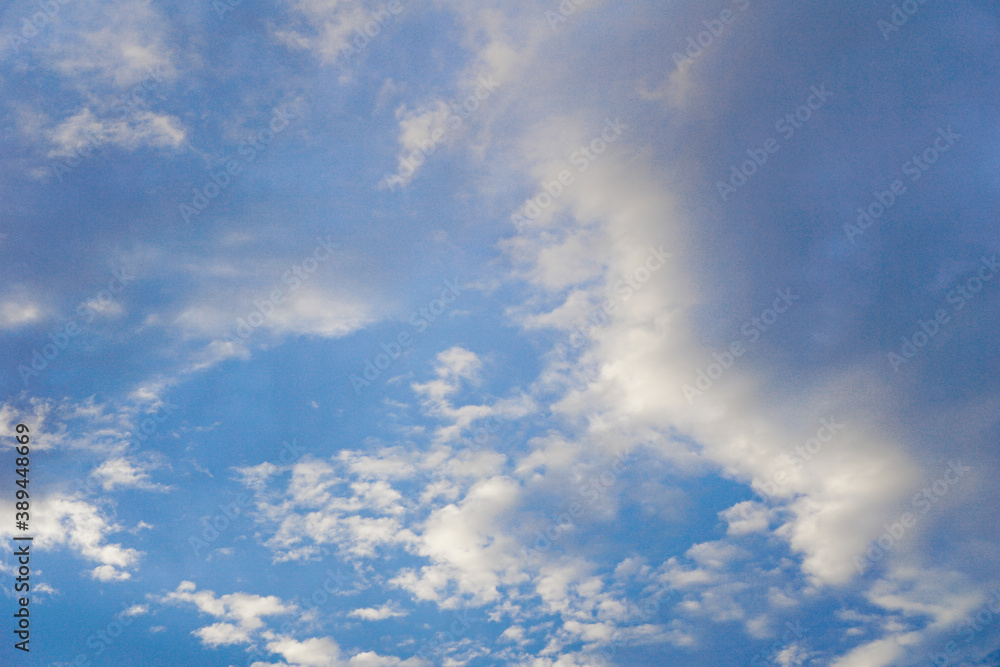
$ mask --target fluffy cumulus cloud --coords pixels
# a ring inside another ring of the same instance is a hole
[[[299,610],[294,604],[284,603],[278,597],[241,593],[217,595],[212,590],[197,590],[196,584],[190,581],[182,581],[175,590],[159,597],[160,602],[167,605],[194,605],[198,612],[220,620],[192,632],[206,647],[216,647],[233,644],[248,644],[255,653],[267,652],[280,656],[284,661],[278,663],[255,661],[256,665],[286,665],[296,667],[356,667],[360,665],[421,667],[425,664],[417,660],[404,660],[394,657],[385,657],[369,651],[346,656],[336,641],[328,637],[314,637],[302,640],[273,632],[265,619],[292,614]]]
[[[258,631],[265,627],[263,617],[290,613],[295,609],[294,605],[286,605],[276,596],[263,596],[240,593],[226,594],[218,596],[211,590],[198,590],[194,582],[182,581],[175,590],[161,597],[163,603],[182,603],[193,604],[200,612],[222,620],[209,626],[201,628],[193,633],[207,645],[213,646],[249,641],[250,633]]]

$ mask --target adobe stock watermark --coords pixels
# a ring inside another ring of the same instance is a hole
[[[123,633],[125,629],[133,623],[133,617],[146,613],[146,606],[133,601],[124,605],[112,618],[105,627],[88,636],[86,643],[87,647],[92,650],[95,657],[101,656]],[[74,657],[74,661],[70,664],[74,667],[91,667],[90,652],[78,654]],[[106,664],[103,660],[98,664]]]
[[[969,645],[978,633],[986,629],[1000,617],[1000,590],[995,589],[990,599],[979,609],[975,615],[969,614],[965,618],[959,631],[965,635],[964,645]],[[954,664],[962,652],[958,641],[949,641],[942,652],[933,654],[928,653],[926,657],[935,667],[948,667]]]
[[[71,3],[75,0],[39,0],[37,4],[40,10],[22,18],[21,28],[18,32],[9,36],[8,41],[12,50],[16,54],[20,54],[21,48],[53,22],[58,14],[61,7]]]
[[[729,369],[733,367],[737,359],[748,351],[747,345],[755,343],[778,319],[779,315],[788,311],[801,296],[792,293],[791,288],[777,289],[777,297],[771,307],[765,310],[742,325],[739,330],[747,340],[738,339],[731,342],[726,350],[721,353],[713,352],[712,355],[715,360],[703,369],[698,369],[694,385],[684,384],[681,389],[689,405],[693,405],[695,399],[710,389],[719,378]]]
[[[713,42],[725,32],[726,28],[732,25],[738,15],[732,9],[724,8],[717,18],[701,21],[705,29],[692,36],[688,36],[686,42],[687,46],[683,55],[679,52],[675,51],[673,55],[674,65],[680,68],[689,66],[695,62]],[[750,5],[750,0],[733,0],[733,4],[739,12],[744,12]]]
[[[898,373],[901,366],[907,363],[937,335],[943,325],[952,322],[952,317],[946,309],[941,308],[936,311],[933,318],[919,321],[917,330],[911,335],[902,337],[898,353],[894,350],[888,353],[888,362],[893,371]],[[961,311],[984,287],[1000,269],[1000,263],[996,254],[991,257],[984,255],[980,261],[981,265],[975,274],[947,292],[947,302],[954,305],[953,312]]]
[[[614,295],[610,296],[599,306],[588,313],[587,320],[573,329],[569,337],[569,348],[575,350],[584,346],[586,342],[598,329],[606,324],[619,307],[619,299],[625,304],[648,283],[653,274],[666,264],[666,259],[673,257],[672,253],[666,253],[662,245],[657,248],[650,246],[648,256],[640,266],[629,273],[625,274],[613,285]],[[559,357],[565,357],[568,352],[566,345],[560,343],[557,349]]]
[[[182,202],[178,204],[180,215],[185,224],[190,224],[192,217],[196,217],[203,213],[220,194],[237,180],[238,176],[289,126],[289,119],[296,119],[299,113],[293,113],[289,108],[298,106],[290,104],[273,110],[272,117],[266,126],[249,135],[237,148],[238,158],[229,159],[216,171],[209,171],[209,177],[202,186],[193,188],[193,198],[187,203]]]
[[[417,485],[431,486],[448,478],[457,463],[467,463],[473,455],[488,443],[492,436],[496,435],[500,428],[510,422],[509,416],[501,411],[479,419],[473,422],[475,428],[470,427],[472,434],[472,438],[464,438],[463,441],[468,443],[460,450],[451,454],[443,464],[429,469],[423,469],[413,478]]]
[[[76,310],[76,317],[72,317],[62,323],[48,334],[49,341],[41,346],[41,351],[34,347],[29,366],[23,363],[18,365],[17,371],[26,387],[30,378],[37,377],[66,350],[72,338],[80,334],[99,314],[114,309],[114,300],[135,277],[126,268],[113,272],[106,289],[99,290],[92,298],[80,303]]]
[[[746,152],[749,158],[737,167],[735,164],[731,165],[729,181],[717,181],[716,185],[718,193],[723,202],[745,185],[752,176],[767,163],[770,156],[775,154],[783,147],[777,138],[771,137],[764,141],[761,148],[749,148]],[[778,118],[775,123],[775,130],[787,142],[793,138],[797,130],[802,128],[812,118],[814,113],[821,109],[833,94],[825,88],[825,83],[817,87],[811,86],[810,91],[802,104],[783,116]]]
[[[901,179],[897,178],[892,182],[887,190],[873,192],[873,201],[864,208],[858,208],[858,216],[855,224],[846,223],[843,230],[852,244],[855,238],[865,232],[877,220],[892,207],[897,199],[907,192],[906,187]],[[961,137],[949,126],[947,130],[939,127],[937,131],[938,135],[927,148],[903,163],[900,170],[914,182],[918,181],[938,160],[942,154],[948,152]]]
[[[807,439],[805,443],[798,445],[790,452],[783,455],[792,469],[796,471],[802,470],[809,462],[821,452],[825,444],[830,443],[845,426],[836,422],[833,417],[825,417],[820,419],[820,426],[813,437]],[[788,482],[788,467],[783,467],[773,472],[770,479],[763,482],[760,489],[762,496],[768,498],[770,503],[781,487]],[[743,519],[749,519],[745,515]]]
[[[212,0],[212,7],[219,19],[224,19],[227,14],[232,12],[239,6],[243,4],[244,0]]]
[[[455,619],[451,622],[448,631],[438,631],[432,639],[425,639],[416,653],[417,657],[427,661],[431,664],[447,664],[443,658],[448,646],[458,641],[468,633],[473,623],[469,616],[469,608],[462,608],[461,613],[457,611],[451,612]]]
[[[565,169],[558,173],[556,179],[549,181],[543,181],[542,188],[538,193],[524,202],[524,204],[511,215],[511,221],[517,228],[518,232],[522,232],[528,223],[535,220],[562,195],[566,188],[576,182],[571,170]],[[627,127],[617,116],[613,121],[608,118],[603,129],[586,144],[581,146],[568,156],[568,160],[576,169],[578,173],[582,173],[619,138]]]
[[[151,67],[147,67],[148,74],[144,80],[134,86],[123,96],[118,98],[112,103],[111,111],[120,117],[117,122],[122,123],[133,120],[139,112],[143,91],[149,92],[156,89],[162,82],[165,75],[161,64]],[[65,157],[59,160],[50,162],[47,168],[49,173],[55,175],[58,182],[62,183],[67,175],[71,173],[87,159],[107,144],[104,137],[98,137],[92,130],[85,129],[80,132],[85,139],[84,143],[76,147]]]
[[[918,492],[913,496],[911,505],[913,510],[920,509],[919,515],[911,512],[904,512],[896,522],[883,524],[884,532],[875,540],[869,543],[868,549],[862,556],[855,555],[853,561],[859,574],[863,574],[870,566],[884,558],[902,539],[907,532],[916,525],[920,515],[924,515],[946,495],[972,468],[962,465],[960,461],[949,461],[947,468],[941,477]]]
[[[805,629],[803,628],[800,619],[793,622],[785,622],[786,629],[781,638],[773,643],[766,649],[753,655],[748,664],[754,666],[759,665],[776,664],[778,661],[778,656],[785,647],[789,646],[792,642],[800,640],[805,637]]]
[[[347,59],[360,55],[379,34],[404,10],[403,4],[398,0],[393,0],[370,14],[370,18],[363,27],[354,29],[355,37],[348,43],[341,47],[340,52]]]
[[[253,506],[252,500],[243,493],[238,493],[231,503],[218,505],[219,512],[212,515],[201,516],[199,520],[202,528],[201,532],[192,533],[187,540],[196,557],[200,557],[205,550],[234,524]],[[299,459],[304,454],[305,448],[297,445],[297,440],[293,439],[291,443],[284,441],[277,460],[283,465],[290,465]]]
[[[521,557],[526,562],[531,561],[534,556],[548,552],[562,537],[575,527],[576,521],[588,510],[592,509],[616,482],[632,458],[632,454],[624,451],[618,454],[606,470],[584,481],[577,489],[579,500],[572,501],[565,510],[557,514],[553,513],[548,517],[551,521],[544,531],[540,529],[535,531],[536,540],[530,548],[521,547]]]
[[[845,429],[845,425],[836,422],[835,417],[825,417],[820,419],[820,425],[813,436],[782,455],[787,462],[786,466],[776,469],[771,473],[770,478],[759,484],[752,484],[751,488],[757,501],[764,505],[773,507],[777,505],[776,499],[781,487],[789,482],[789,469],[800,471],[823,451],[824,446],[833,442],[838,433]],[[733,507],[739,507],[738,514],[744,521],[752,521],[755,511],[750,502],[744,501]]]
[[[903,0],[901,3],[892,5],[892,10],[888,20],[880,19],[877,21],[876,26],[881,32],[884,39],[888,41],[890,33],[898,31],[903,26],[907,24],[909,20],[929,0]]]
[[[566,23],[568,18],[576,12],[578,7],[584,4],[587,0],[561,0],[557,8],[558,11],[546,10],[545,17],[552,31],[555,32],[560,23]]]
[[[360,396],[362,389],[370,385],[404,353],[404,349],[412,345],[416,336],[425,332],[430,325],[446,311],[447,305],[456,301],[462,290],[457,278],[443,281],[438,298],[431,300],[428,304],[412,312],[408,323],[414,328],[412,332],[407,330],[401,331],[387,343],[383,341],[380,345],[382,352],[376,353],[374,357],[365,359],[364,367],[360,374],[354,373],[348,377],[356,396]]]
[[[289,294],[299,289],[318,269],[321,264],[329,260],[332,255],[332,250],[339,247],[340,244],[331,242],[332,236],[328,235],[325,239],[317,237],[317,244],[312,253],[286,271],[282,276],[282,283],[287,286]],[[260,327],[273,316],[287,297],[283,287],[275,287],[266,298],[253,300],[254,309],[245,317],[237,318],[235,336],[228,337],[231,342],[248,339],[256,329]]]
[[[320,607],[325,606],[334,596],[352,593],[359,591],[359,585],[364,583],[363,579],[354,572],[349,576],[345,575],[339,564],[334,572],[331,568],[325,571],[325,579],[302,601],[298,595],[289,601],[291,606],[301,610],[300,618],[304,616],[316,617]],[[248,656],[245,667],[264,664],[271,652],[266,653],[259,648],[254,643],[246,648]],[[301,625],[301,620],[289,620],[283,622],[278,630],[278,634],[288,636],[292,635],[297,626]]]
[[[385,174],[379,186],[394,188],[405,184],[438,148],[443,143],[450,132],[457,131],[471,115],[479,108],[480,104],[488,100],[501,84],[494,79],[492,75],[486,76],[479,75],[477,82],[479,86],[460,103],[446,104],[447,114],[445,119],[448,129],[437,128],[431,132],[430,141],[419,145],[407,156],[400,159],[395,174]]]
[[[141,442],[145,442],[145,440],[158,430],[158,426],[164,422],[179,406],[174,405],[165,401],[155,409],[156,410],[146,416],[139,425],[139,432],[129,435],[134,435]]]

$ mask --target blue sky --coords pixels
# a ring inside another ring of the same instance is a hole
[[[757,0],[664,3],[534,0],[187,2],[144,0],[14,0],[0,8],[0,273],[1,536],[14,545],[15,425],[31,428],[31,653],[13,648],[16,560],[4,546],[3,664],[353,667],[686,665],[881,666],[1000,665],[1000,558],[995,487],[1000,414],[997,73],[1000,16],[991,2],[780,3]]]

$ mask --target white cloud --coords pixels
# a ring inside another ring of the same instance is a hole
[[[460,117],[449,111],[448,105],[443,101],[439,100],[429,106],[409,110],[404,104],[397,108],[396,117],[399,123],[400,132],[398,140],[400,148],[397,158],[397,168],[395,174],[389,175],[380,182],[380,187],[400,187],[409,184],[426,161],[437,152],[441,145],[450,139],[449,130],[457,127],[456,122],[461,121]]]
[[[425,396],[434,403],[439,404],[445,401],[446,397],[458,390],[460,384],[463,380],[470,381],[476,379],[482,367],[482,363],[475,353],[463,348],[456,346],[437,354],[435,369],[438,379],[422,384],[415,382],[412,386],[416,392]]]
[[[298,609],[295,605],[283,603],[277,596],[262,596],[244,593],[235,593],[218,596],[211,590],[196,591],[196,585],[190,581],[182,581],[176,590],[158,598],[162,603],[187,603],[195,605],[199,611],[222,620],[197,630],[193,633],[200,638],[204,645],[213,646],[237,643],[249,643],[253,633],[261,631],[265,625],[262,617],[288,614]]]
[[[361,653],[348,659],[342,658],[340,647],[333,639],[326,637],[298,640],[288,635],[277,635],[267,628],[263,618],[290,614],[300,610],[296,605],[282,602],[278,597],[243,593],[218,595],[212,590],[196,591],[196,584],[190,581],[182,581],[176,590],[158,598],[161,603],[191,603],[201,612],[221,620],[192,632],[205,645],[211,647],[235,644],[253,644],[259,640],[264,641],[268,650],[279,654],[291,665],[298,667],[355,667],[361,665],[406,665],[410,667],[420,667],[421,662],[416,660],[401,661],[397,658],[379,656],[373,653]]]
[[[346,0],[327,2],[320,0],[297,0],[295,7],[301,15],[303,25],[295,28],[289,27],[277,28],[274,33],[276,40],[291,48],[313,51],[323,62],[332,64],[344,58],[346,49],[350,48],[355,39],[363,43],[354,30],[362,30],[372,17],[361,2]]]
[[[238,469],[245,485],[254,490],[260,509],[257,517],[278,527],[266,544],[275,551],[277,560],[311,559],[318,551],[315,545],[332,544],[355,556],[370,556],[381,546],[407,543],[412,536],[405,528],[398,517],[406,511],[402,495],[383,480],[350,480],[342,459],[334,464],[308,459],[283,467],[268,464]],[[290,470],[291,476],[286,490],[287,500],[275,502],[266,485],[273,475]]]
[[[387,603],[378,607],[372,607],[356,609],[350,612],[348,616],[371,621],[383,620],[387,618],[406,616],[407,612],[401,610],[395,605],[391,603]]]
[[[150,0],[125,0],[111,4],[79,1],[60,9],[66,20],[50,28],[56,38],[37,45],[50,67],[83,87],[100,82],[122,88],[128,87],[148,78],[150,70],[158,68],[167,77],[175,77],[174,55],[168,45],[168,20]]]
[[[220,622],[198,629],[194,633],[202,642],[205,646],[214,647],[242,643],[250,643],[250,630],[230,623]]]
[[[50,416],[56,404],[52,401],[39,398],[30,398],[28,406],[19,407],[11,403],[0,404],[0,436],[7,436],[11,438],[7,443],[13,447],[20,446],[13,438],[19,435],[28,435],[31,449],[47,450],[53,447],[58,440],[58,435],[54,436],[47,434],[51,425],[58,432],[59,427],[52,424],[53,420]],[[16,429],[18,424],[24,424],[29,430],[27,434],[18,433]]]
[[[282,638],[268,643],[268,649],[283,656],[290,664],[313,667],[331,667],[341,664],[340,655],[340,649],[336,642],[328,638],[313,638],[301,641],[290,638]]]
[[[155,491],[163,491],[170,490],[169,486],[152,483],[149,475],[145,468],[136,466],[126,458],[114,458],[107,460],[94,470],[91,474],[101,485],[105,491],[111,491],[117,488],[134,488]]]
[[[390,656],[383,656],[370,651],[357,654],[349,658],[343,657],[339,645],[329,637],[313,638],[300,641],[290,637],[280,637],[266,644],[269,650],[280,654],[292,667],[425,667],[426,663],[419,659],[413,658],[405,660]]]
[[[889,667],[896,664],[898,659],[904,654],[905,646],[915,643],[919,633],[907,633],[907,634],[874,641],[860,646],[841,658],[832,663],[833,667]]]
[[[335,297],[317,290],[303,289],[273,316],[273,328],[280,333],[305,333],[328,337],[336,337],[343,336],[364,326],[372,321],[370,309],[362,303]]]
[[[30,523],[35,547],[40,550],[47,550],[59,547],[67,547],[86,559],[100,564],[90,572],[93,577],[101,581],[121,581],[131,578],[130,570],[137,565],[141,553],[135,549],[107,542],[108,536],[121,530],[120,526],[110,523],[100,512],[97,507],[84,501],[57,495],[33,497],[32,506],[33,510]],[[15,510],[12,503],[0,503],[0,509],[13,518]],[[13,527],[0,527],[0,535],[14,536],[18,534]]]
[[[104,461],[122,459],[131,444],[141,444],[140,433],[148,433],[151,426],[159,428],[177,407],[161,401],[150,404],[145,399],[99,402],[92,396],[78,401],[31,397],[25,395],[14,401],[0,405],[0,434],[14,434],[15,424],[24,423],[30,427],[31,448],[42,450],[56,448],[76,451],[81,455],[101,455]],[[142,457],[146,462],[142,466],[153,467],[163,457],[155,452],[146,452]],[[100,475],[111,474],[114,467],[127,474],[118,464],[111,464]],[[142,475],[133,457],[130,467],[135,468],[137,475]],[[77,480],[77,490],[83,481]]]
[[[853,560],[890,510],[912,487],[917,471],[896,441],[871,425],[866,412],[848,388],[873,381],[853,370],[785,397],[765,389],[771,378],[737,367],[728,371],[690,405],[681,387],[694,382],[696,369],[712,361],[711,351],[698,346],[692,318],[699,292],[677,262],[669,261],[655,271],[641,288],[619,293],[614,289],[621,275],[632,275],[654,248],[663,247],[677,255],[684,247],[684,230],[667,190],[642,163],[627,165],[610,150],[594,161],[560,197],[558,206],[570,214],[542,238],[527,229],[506,244],[517,277],[536,289],[536,297],[521,310],[525,327],[564,323],[586,303],[602,303],[613,297],[618,306],[603,326],[590,328],[577,363],[562,365],[554,361],[548,372],[559,375],[567,393],[552,408],[568,418],[586,419],[593,423],[623,423],[664,433],[676,428],[700,444],[699,456],[716,467],[715,473],[763,484],[793,445],[805,442],[821,414],[807,427],[773,418],[775,405],[823,405],[851,428],[836,435],[836,445],[828,445],[823,464],[787,472],[788,481],[776,498],[791,509],[790,517],[776,532],[804,557],[803,571],[818,582],[841,583],[855,575]],[[559,141],[547,141],[547,155],[530,140],[532,164],[564,160],[569,150]],[[756,511],[752,519],[736,523],[728,513],[732,534],[765,529],[770,516]],[[559,119],[560,127],[538,127],[537,135],[565,138],[565,120]],[[661,450],[666,457],[681,462],[683,454],[676,445]],[[552,308],[537,306],[561,297]],[[759,399],[766,392],[768,405]]]
[[[45,27],[45,38],[28,40],[26,48],[32,52],[41,67],[62,77],[69,87],[75,88],[82,102],[69,116],[53,122],[50,109],[21,107],[19,127],[27,140],[48,144],[47,157],[59,159],[89,154],[91,149],[112,145],[130,151],[142,147],[177,149],[184,144],[188,133],[178,117],[150,110],[146,101],[133,102],[124,116],[118,112],[123,97],[141,88],[143,101],[151,97],[145,89],[165,86],[179,75],[174,55],[169,45],[169,21],[150,0],[124,0],[114,3],[78,0],[65,5],[59,3],[57,20]]]
[[[689,548],[685,555],[701,565],[712,569],[721,570],[726,569],[728,564],[739,557],[741,553],[739,549],[734,546],[723,541],[715,541],[696,544]]]
[[[469,151],[481,157],[491,140],[490,126],[493,119],[502,117],[506,104],[497,89],[511,87],[523,72],[534,64],[541,44],[551,37],[551,31],[538,12],[509,5],[492,7],[482,3],[472,4],[457,0],[449,0],[443,4],[455,13],[457,22],[462,30],[460,46],[474,55],[456,72],[452,95],[401,105],[396,112],[399,127],[397,163],[397,172],[382,179],[381,187],[399,187],[409,184],[419,170],[440,146],[453,143],[458,135],[473,136]]]
[[[0,330],[11,330],[37,322],[43,319],[44,315],[43,309],[37,303],[22,301],[5,301],[0,304]]]
[[[369,306],[336,290],[325,291],[322,287],[306,286],[293,293],[285,293],[283,302],[269,311],[265,319],[252,305],[242,309],[238,308],[235,300],[228,296],[224,299],[218,294],[207,294],[186,306],[178,313],[173,323],[184,335],[223,337],[242,343],[243,336],[251,343],[264,329],[275,335],[307,334],[328,337],[344,336],[370,323],[374,318]],[[260,295],[272,293],[273,287],[251,290],[252,297],[247,299],[248,304],[253,298],[262,301]],[[242,329],[241,320],[245,323],[252,321],[253,325]]]
[[[91,576],[95,579],[102,582],[118,581],[122,581],[132,578],[129,573],[109,565],[104,565],[94,568],[91,572]]]
[[[776,513],[771,509],[760,503],[753,501],[744,501],[719,513],[728,525],[727,534],[735,536],[768,531]]]
[[[424,383],[415,382],[410,384],[415,393],[423,397],[422,406],[426,413],[448,422],[435,430],[434,443],[441,444],[458,440],[462,432],[471,428],[476,421],[489,418],[509,420],[521,418],[535,411],[536,407],[530,397],[525,395],[491,405],[465,405],[458,407],[453,406],[451,397],[465,384],[478,385],[483,365],[482,360],[472,351],[456,346],[439,353],[436,358],[435,369],[436,378]]]
[[[833,662],[836,667],[885,667],[896,664],[908,652],[920,654],[918,647],[924,644],[926,650],[934,649],[942,631],[953,628],[984,603],[987,596],[958,572],[927,569],[913,565],[897,564],[891,566],[885,577],[873,582],[866,595],[870,603],[884,610],[883,614],[860,615],[844,612],[844,619],[863,623],[873,632],[882,636],[859,646]],[[918,624],[923,627],[919,630],[912,630]]]
[[[134,150],[143,146],[177,149],[183,142],[187,134],[176,117],[146,111],[141,112],[126,120],[100,118],[89,108],[84,108],[55,127],[48,133],[52,147],[47,155],[51,158],[61,158],[73,155],[108,144],[128,150]]]
[[[449,596],[450,583],[455,583],[459,595],[470,595],[481,601],[498,601],[498,585],[519,579],[513,542],[500,531],[496,521],[498,517],[512,507],[519,497],[519,485],[507,478],[493,477],[475,483],[460,503],[447,505],[432,512],[425,522],[415,550],[433,562],[417,571],[404,571],[391,582],[410,591],[419,598],[439,601],[444,607],[455,606],[459,599]]]

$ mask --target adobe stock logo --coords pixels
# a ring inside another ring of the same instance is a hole
[[[883,523],[884,532],[875,540],[871,542],[864,556],[855,556],[853,560],[858,573],[862,574],[873,564],[881,560],[900,542],[909,529],[915,527],[919,516],[910,512],[904,512],[894,524]],[[949,461],[947,468],[941,477],[915,494],[912,499],[912,509],[920,508],[920,515],[926,514],[931,508],[933,504],[937,504],[972,468],[962,465],[960,461]]]
[[[775,508],[779,506],[780,496],[778,495],[781,487],[792,481],[791,469],[801,471],[815,458],[819,457],[825,445],[830,444],[846,426],[837,422],[835,417],[824,417],[819,420],[820,425],[812,437],[782,455],[788,464],[770,473],[770,478],[765,477],[764,481],[751,484],[752,490],[761,504]],[[754,519],[754,513],[760,509],[753,506],[754,501],[746,501],[733,507],[739,507],[738,514],[743,521],[750,521]]]
[[[523,232],[528,223],[537,220],[548,207],[552,205],[575,180],[571,171],[565,169],[560,171],[553,180],[541,182],[543,187],[535,195],[524,202],[520,208],[511,215],[511,221],[517,228],[518,232]],[[617,117],[613,120],[607,118],[604,128],[596,134],[584,145],[580,145],[578,149],[568,156],[570,163],[576,168],[578,173],[584,173],[623,133],[629,127]]]
[[[540,528],[535,531],[536,540],[530,548],[521,547],[521,556],[524,562],[530,562],[536,554],[543,554],[550,550],[562,537],[576,528],[576,522],[587,510],[591,510],[616,482],[631,462],[632,456],[631,452],[621,451],[610,465],[598,475],[593,476],[581,484],[578,489],[580,499],[573,501],[562,513],[550,515],[551,522],[543,532]]]
[[[384,28],[390,24],[403,10],[402,3],[398,0],[394,0],[370,15],[370,20],[362,28],[354,27],[355,38],[351,42],[343,45],[340,49],[341,54],[346,58],[359,55],[362,51],[368,47],[372,40],[380,34]]]
[[[317,237],[317,244],[310,255],[306,256],[300,263],[294,263],[282,276],[282,283],[288,286],[288,295],[282,287],[274,288],[265,298],[253,300],[254,309],[244,317],[237,318],[236,337],[230,336],[228,340],[235,342],[237,338],[247,340],[257,328],[261,327],[275,316],[281,305],[313,275],[321,265],[333,256],[333,250],[340,247],[339,243],[333,243],[329,234],[325,239]]]
[[[978,611],[973,618],[971,613],[967,615],[962,624],[960,632],[964,635],[964,644],[971,644],[976,634],[984,630],[995,621],[1000,614],[1000,590],[995,589],[990,599]],[[949,641],[942,652],[934,654],[928,653],[926,657],[937,667],[947,667],[953,664],[960,658],[961,650],[957,641]]]
[[[933,318],[918,321],[919,329],[910,335],[901,337],[902,342],[898,352],[892,350],[888,354],[888,362],[894,372],[899,372],[900,366],[906,364],[938,334],[942,326],[951,322],[952,318],[948,311],[942,308],[936,311]],[[954,305],[954,312],[960,311],[978,294],[1000,269],[1000,263],[996,255],[991,256],[985,255],[980,259],[980,265],[976,273],[947,292],[947,301]]]
[[[688,36],[686,41],[687,47],[683,55],[675,50],[673,57],[675,65],[679,68],[685,64],[693,63],[695,59],[699,58],[712,43],[725,32],[725,28],[731,25],[735,20],[737,16],[731,9],[726,8],[721,11],[718,18],[702,21],[702,25],[707,29],[701,31],[695,36]],[[749,6],[749,0],[733,0],[740,12],[745,11]]]
[[[858,216],[855,224],[845,223],[844,230],[850,243],[855,243],[855,237],[862,234],[885,214],[907,190],[902,179],[894,179],[886,190],[876,190],[872,192],[873,199],[866,207],[857,209]],[[926,148],[903,163],[900,168],[904,175],[908,176],[911,182],[916,182],[933,167],[944,153],[948,152],[961,137],[949,125],[947,130],[938,126],[936,136]]]
[[[824,445],[831,442],[839,431],[845,428],[843,424],[837,423],[833,417],[825,417],[820,420],[820,426],[813,437],[808,439],[804,444],[796,445],[793,453],[788,453],[784,456],[796,471],[802,470],[806,464],[820,453]],[[789,480],[787,467],[773,472],[770,480],[765,480],[761,485],[761,491],[770,500],[779,492],[779,487],[785,484]]]
[[[632,271],[623,275],[613,286],[615,296],[610,296],[602,303],[588,313],[587,320],[572,329],[569,338],[569,348],[576,350],[584,346],[588,339],[592,338],[597,331],[608,322],[619,306],[619,295],[625,304],[649,282],[653,274],[666,264],[666,259],[672,257],[673,253],[666,253],[662,245],[657,249],[649,245],[646,260]],[[569,352],[565,344],[559,343],[555,349],[559,356],[564,358]]]
[[[694,386],[687,384],[682,385],[681,389],[689,405],[693,405],[695,399],[710,389],[724,373],[735,365],[737,359],[745,354],[749,348],[742,340],[735,340],[730,343],[726,351],[721,354],[713,351],[712,355],[715,360],[706,367],[697,371]],[[771,308],[766,309],[739,328],[741,332],[748,339],[748,344],[754,344],[778,319],[779,315],[788,311],[801,296],[792,293],[790,288],[775,290],[778,296],[773,303]]]
[[[394,339],[380,344],[382,352],[376,354],[372,359],[366,357],[364,368],[360,376],[356,373],[349,376],[355,395],[360,396],[362,390],[380,377],[382,373],[404,354],[404,349],[413,344],[415,336],[426,331],[429,325],[444,313],[448,304],[455,302],[461,293],[457,277],[453,280],[444,280],[438,299],[433,299],[425,306],[418,309],[411,314],[409,322],[416,330],[412,333],[401,330]]]
[[[576,12],[578,6],[583,4],[586,0],[562,0],[558,7],[558,13],[551,10],[545,11],[545,16],[552,31],[556,31],[558,24],[567,22],[567,18]]]
[[[904,0],[899,4],[893,4],[891,13],[888,21],[882,19],[878,20],[876,25],[881,32],[885,40],[889,40],[889,34],[898,30],[908,22],[910,17],[917,13],[921,6],[927,3],[928,0]]]
[[[750,159],[744,161],[737,167],[735,163],[730,166],[730,175],[727,181],[717,180],[716,187],[720,198],[724,202],[739,189],[745,185],[754,174],[767,163],[769,156],[778,152],[782,146],[776,137],[770,137],[764,141],[761,148],[747,148],[746,153]],[[791,141],[797,130],[802,128],[826,103],[833,94],[825,88],[825,83],[817,87],[811,86],[810,91],[803,103],[775,121],[775,131],[781,134],[786,141]]]
[[[272,117],[265,126],[250,134],[237,148],[239,158],[229,159],[214,172],[210,170],[208,177],[200,188],[194,187],[191,201],[178,203],[179,214],[186,225],[191,224],[192,218],[200,215],[232,184],[236,182],[238,178],[260,154],[264,152],[268,145],[289,126],[289,119],[298,118],[301,112],[293,113],[289,109],[294,105],[287,105],[272,110]]]
[[[10,35],[8,41],[14,53],[19,54],[22,46],[41,32],[51,23],[53,23],[60,10],[60,5],[65,6],[74,0],[48,0],[42,0],[37,4],[41,11],[35,12],[30,18],[26,16],[22,18],[22,25],[19,34]]]

